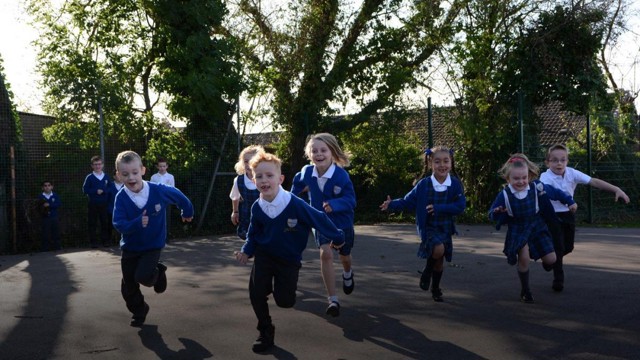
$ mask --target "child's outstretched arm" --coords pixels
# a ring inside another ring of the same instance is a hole
[[[592,177],[589,183],[589,185],[599,189],[611,192],[615,194],[615,199],[616,203],[621,198],[627,205],[630,201],[630,200],[626,193],[618,187],[603,180]]]

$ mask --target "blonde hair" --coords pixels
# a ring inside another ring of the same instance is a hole
[[[308,159],[312,160],[312,144],[314,140],[318,140],[324,142],[328,147],[331,152],[334,161],[338,166],[343,167],[347,167],[350,163],[349,159],[350,155],[348,152],[344,152],[339,145],[338,141],[332,134],[326,133],[319,133],[312,136],[307,143],[305,147],[305,154]]]
[[[545,160],[549,160],[550,158],[551,152],[558,150],[561,150],[567,153],[567,155],[569,154],[569,150],[568,149],[565,145],[559,144],[555,144],[548,148]]]
[[[254,157],[258,152],[265,152],[264,148],[260,145],[251,145],[246,147],[239,153],[238,160],[234,166],[235,171],[238,175],[242,175],[245,173],[244,164],[244,159],[245,155],[254,153]]]
[[[517,168],[527,167],[528,170],[529,180],[530,181],[537,179],[539,174],[539,167],[534,163],[529,160],[527,156],[521,153],[516,153],[511,155],[507,161],[503,165],[498,172],[505,180],[509,180],[509,175],[512,169]]]
[[[270,162],[276,165],[277,168],[280,172],[282,163],[280,159],[276,155],[262,151],[258,151],[254,157],[249,161],[249,166],[254,170],[260,163],[265,162]]]
[[[115,162],[116,172],[120,164],[123,163],[129,164],[135,161],[139,161],[141,166],[142,166],[142,160],[140,156],[135,152],[131,150],[127,150],[127,151],[120,152],[117,156]]]

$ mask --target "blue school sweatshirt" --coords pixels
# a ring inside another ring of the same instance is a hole
[[[253,205],[251,211],[251,219],[246,241],[241,251],[250,257],[257,253],[263,253],[291,263],[301,264],[302,253],[306,246],[311,228],[315,228],[337,245],[344,244],[344,233],[333,224],[326,214],[315,209],[301,199],[292,195],[290,202],[279,215],[272,219],[264,212],[257,201]]]
[[[149,186],[149,199],[142,209],[138,208],[125,191],[119,191],[115,199],[113,215],[113,225],[121,234],[120,246],[122,250],[131,251],[145,251],[163,248],[166,243],[167,232],[166,227],[166,209],[168,205],[176,205],[181,211],[182,217],[189,218],[194,216],[194,209],[192,203],[181,191],[174,187],[145,181],[145,186]],[[145,209],[149,221],[146,227],[142,227],[142,216]]]

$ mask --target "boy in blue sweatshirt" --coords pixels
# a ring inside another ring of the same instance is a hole
[[[43,217],[42,220],[42,251],[50,251],[50,244],[52,250],[61,250],[61,245],[59,227],[58,209],[61,203],[57,194],[53,190],[53,185],[51,181],[42,181],[42,192],[39,197]]]
[[[167,288],[166,266],[159,262],[161,249],[165,247],[167,235],[165,209],[171,204],[175,204],[182,212],[183,223],[192,221],[194,214],[193,206],[189,199],[179,190],[174,187],[147,182],[142,179],[146,170],[139,155],[132,151],[125,151],[118,154],[116,161],[116,168],[121,179],[125,185],[123,191],[119,191],[115,199],[113,215],[113,225],[121,234],[120,247],[122,251],[121,266],[123,275],[121,287],[121,293],[128,309],[133,314],[130,326],[142,326],[149,311],[149,305],[145,302],[139,284],[149,287],[153,286],[156,293],[163,293]]]
[[[281,160],[274,155],[267,153],[258,153],[249,161],[253,172],[253,180],[260,193],[260,197],[251,207],[251,218],[245,243],[236,255],[237,260],[245,265],[250,257],[254,259],[249,285],[250,298],[253,309],[258,319],[259,336],[251,349],[255,352],[264,352],[274,345],[275,328],[272,324],[267,301],[268,295],[272,294],[277,305],[286,309],[295,305],[298,276],[301,265],[302,253],[306,246],[310,230],[314,228],[323,233],[331,241],[331,246],[338,249],[344,245],[344,234],[331,221],[326,214],[315,209],[299,198],[284,190],[281,185],[285,177],[281,173]]]
[[[97,248],[99,244],[96,234],[98,220],[100,223],[100,236],[103,247],[111,246],[109,236],[111,223],[110,225],[108,221],[108,204],[109,198],[108,193],[108,189],[111,182],[110,176],[103,172],[103,159],[96,155],[91,158],[92,173],[88,174],[85,179],[83,185],[83,193],[89,198],[88,209],[88,227],[90,243],[92,248]]]

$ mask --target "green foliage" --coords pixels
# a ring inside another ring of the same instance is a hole
[[[348,170],[354,184],[358,198],[358,207],[357,216],[359,221],[373,221],[390,220],[385,213],[379,211],[378,206],[386,199],[387,195],[394,197],[404,196],[413,186],[413,182],[422,170],[424,160],[421,161],[422,146],[416,138],[406,133],[402,127],[398,125],[401,119],[384,119],[378,118],[373,121],[362,123],[340,137],[343,141],[345,150],[351,153],[351,166]]]
[[[311,1],[261,4],[246,0],[241,0],[238,10],[242,16],[227,27],[227,31],[243,41],[244,58],[248,61],[245,72],[252,75],[253,83],[266,94],[272,92],[272,119],[278,127],[290,134],[283,139],[286,149],[281,155],[290,164],[294,173],[305,163],[301,150],[307,135],[321,131],[340,132],[367,121],[381,110],[392,108],[401,92],[417,85],[415,75],[430,58],[453,36],[455,19],[466,0],[455,0],[446,4],[437,1],[433,3],[394,0],[390,1],[376,0],[357,3],[334,1]],[[355,104],[356,112],[349,122],[338,125],[325,121],[336,112],[335,104]],[[260,93],[252,89],[251,94]]]

